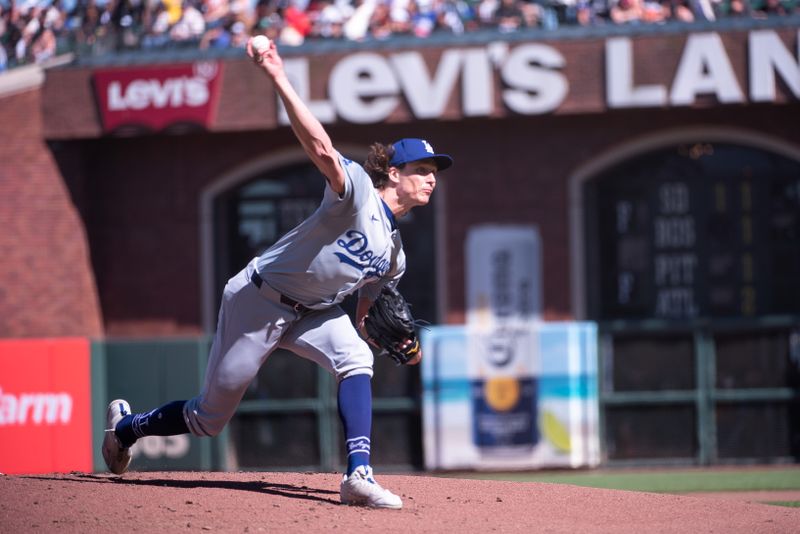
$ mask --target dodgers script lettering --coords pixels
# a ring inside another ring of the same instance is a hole
[[[344,234],[346,239],[341,239],[337,240],[337,245],[341,247],[346,253],[337,252],[333,253],[339,258],[340,262],[350,265],[365,273],[365,277],[379,277],[384,275],[389,269],[390,262],[382,256],[378,256],[369,248],[368,238],[362,232],[355,230],[350,230]]]

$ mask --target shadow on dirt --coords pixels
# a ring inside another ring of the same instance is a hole
[[[147,486],[189,489],[218,489],[256,492],[296,499],[301,499],[336,505],[340,505],[339,492],[326,489],[312,488],[304,485],[300,486],[289,484],[270,483],[269,481],[200,480],[144,479],[134,479],[111,475],[99,475],[75,472],[62,477],[42,476],[31,475],[23,478],[34,478],[44,480],[62,481],[84,483],[109,483],[134,486]],[[325,497],[332,494],[335,498]]]

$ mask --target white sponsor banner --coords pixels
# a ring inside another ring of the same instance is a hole
[[[541,252],[538,231],[532,226],[488,225],[472,228],[467,239],[466,326],[435,327],[423,332],[422,339],[425,355],[422,364],[425,465],[429,469],[529,469],[533,468],[595,466],[599,461],[599,447],[596,348],[597,344],[596,326],[591,323],[546,323],[541,320]]]
[[[484,469],[527,469],[569,467],[595,467],[600,462],[597,360],[597,329],[594,323],[540,322],[531,327],[536,331],[529,337],[535,340],[535,353],[540,355],[538,373],[528,380],[518,379],[519,387],[510,386],[511,378],[495,385],[496,391],[488,394],[497,396],[491,402],[501,408],[514,391],[519,391],[518,398],[524,399],[527,407],[515,410],[494,410],[502,417],[493,417],[487,401],[482,407],[477,401],[475,381],[464,354],[469,353],[470,337],[465,326],[438,326],[422,332],[422,341],[425,357],[422,361],[424,452],[426,470]],[[495,442],[476,440],[479,431],[495,438]],[[524,387],[534,388],[535,396],[525,396]],[[530,431],[535,433],[536,439],[527,439]]]
[[[540,249],[538,231],[532,226],[487,225],[472,228],[467,239],[467,353],[473,421],[471,441],[482,456],[511,458],[527,456],[540,440],[537,420],[539,357],[535,325],[541,315],[540,276]]]
[[[483,225],[471,228],[466,241],[467,302],[467,323],[471,328],[490,329],[494,326],[537,320],[541,315],[540,240],[537,229],[533,226],[505,225]]]

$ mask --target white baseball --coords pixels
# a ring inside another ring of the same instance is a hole
[[[267,36],[263,35],[258,35],[253,37],[251,43],[252,48],[256,51],[259,55],[268,50],[270,46],[270,40]]]

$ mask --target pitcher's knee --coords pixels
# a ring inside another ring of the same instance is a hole
[[[362,374],[367,375],[371,378],[373,375],[373,371],[372,367],[358,367],[345,371],[347,372],[335,373],[335,375],[338,383],[345,379],[354,376]]]
[[[373,373],[374,357],[370,349],[364,344],[363,350],[352,352],[348,357],[337,362],[334,367],[333,372],[338,382],[354,375],[364,374],[372,377]]]
[[[186,402],[184,409],[184,419],[191,433],[196,436],[201,437],[214,437],[220,434],[226,424],[232,415],[227,415],[211,414],[202,407],[201,397],[196,397]]]

